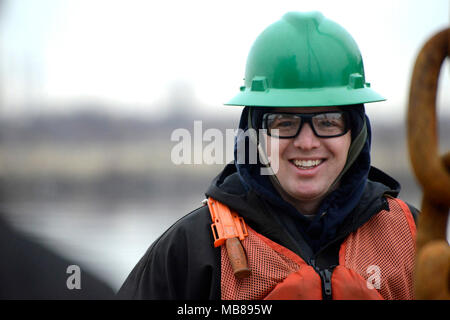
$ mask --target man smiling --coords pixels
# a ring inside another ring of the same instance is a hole
[[[352,37],[340,26],[317,12],[304,13],[290,12],[264,30],[253,44],[246,64],[245,83],[227,105],[244,106],[239,126],[245,134],[236,138],[235,159],[213,181],[207,191],[205,205],[179,220],[153,244],[132,272],[120,290],[121,298],[156,299],[413,299],[412,272],[414,264],[416,209],[397,198],[400,186],[394,179],[370,165],[371,127],[363,104],[385,100],[366,83],[361,55]],[[260,163],[236,161],[245,158],[254,145],[258,146]],[[262,168],[273,171],[268,175],[261,174]],[[251,134],[254,130],[262,131],[263,135]]]
[[[288,112],[278,107],[271,113],[264,113],[264,127],[269,132],[268,149],[270,153],[272,143],[278,143],[279,154],[274,157],[269,153],[268,157],[274,161],[279,160],[276,165],[278,169],[276,176],[281,186],[278,190],[285,199],[290,202],[301,212],[305,214],[312,214],[317,210],[320,203],[327,193],[332,190],[331,186],[343,169],[345,165],[351,141],[348,122],[345,112],[335,107],[322,107],[318,108],[289,108]],[[271,130],[279,130],[278,136],[273,137]]]

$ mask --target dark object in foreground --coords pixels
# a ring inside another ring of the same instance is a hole
[[[77,263],[66,260],[50,250],[32,240],[28,237],[15,230],[0,218],[0,299],[53,300],[57,299],[62,300],[73,300],[110,299],[114,299],[114,291],[104,283],[88,273],[81,269],[80,280],[80,289],[75,288],[69,289],[68,284],[68,278],[72,275],[67,273],[67,268],[72,265],[76,265]]]

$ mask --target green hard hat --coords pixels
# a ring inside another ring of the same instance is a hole
[[[225,105],[283,107],[303,107],[348,105],[381,101],[386,100],[370,88],[370,84],[366,83],[362,58],[357,44],[348,32],[338,24],[326,18],[320,12],[289,12],[278,21],[266,28],[255,41],[248,55],[245,74],[245,85],[240,88],[240,92]]]

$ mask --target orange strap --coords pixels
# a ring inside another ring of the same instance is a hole
[[[218,247],[224,244],[227,239],[235,238],[239,238],[239,240],[244,240],[248,235],[246,225],[243,218],[239,216],[236,212],[230,210],[227,206],[212,198],[208,198],[208,205],[211,216],[213,222],[211,226],[212,231],[214,238],[214,246]]]
[[[233,212],[225,205],[211,198],[208,198],[208,205],[211,216],[213,222],[211,226],[214,238],[214,246],[218,247],[225,244],[227,255],[232,267],[235,277],[239,279],[247,278],[251,275],[251,271],[249,267],[246,255],[240,240],[244,240],[248,235],[247,229],[244,221],[242,217],[239,217],[237,213]]]

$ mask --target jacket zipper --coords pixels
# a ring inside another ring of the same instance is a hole
[[[310,259],[309,263],[319,275],[321,279],[322,285],[322,294],[324,300],[332,300],[332,285],[331,281],[332,273],[336,265],[329,266],[328,268],[322,269],[316,266],[316,262],[315,257],[316,257],[330,246],[335,243],[344,239],[348,236],[348,233],[344,233],[344,234],[330,242],[313,255],[313,258]],[[378,208],[376,212],[379,212],[380,208]]]
[[[332,285],[331,281],[332,273],[334,269],[336,266],[330,266],[329,268],[321,269],[315,265],[315,259],[311,259],[310,264],[319,275],[321,279],[322,285],[322,292],[323,300],[332,300]]]
[[[332,271],[330,271],[330,269],[319,270],[319,275],[321,276],[323,291],[322,289],[324,301],[325,300],[332,300],[332,288],[331,279]]]

